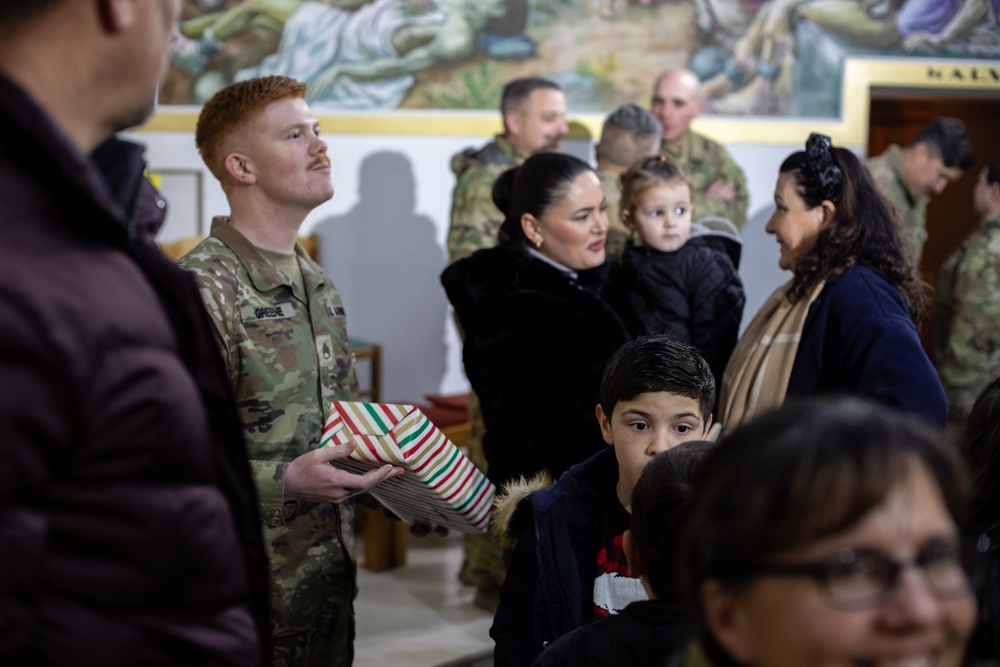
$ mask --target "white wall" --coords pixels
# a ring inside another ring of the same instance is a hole
[[[445,240],[454,178],[449,166],[451,156],[467,146],[483,144],[484,137],[412,137],[328,134],[336,194],[333,200],[311,213],[302,230],[320,236],[322,263],[343,295],[351,336],[378,342],[383,346],[383,401],[420,401],[426,393],[457,393],[467,390],[461,364],[461,348],[438,277],[446,262]],[[773,289],[791,276],[777,268],[778,252],[774,239],[764,233],[764,226],[771,213],[773,188],[780,162],[796,147],[785,145],[737,144],[728,148],[746,174],[750,199],[741,272],[747,295],[744,326]],[[200,211],[206,231],[211,216],[228,213],[222,190],[202,165],[190,133],[146,132],[133,135],[147,145],[150,170],[165,172],[163,187],[173,212],[160,238],[167,241],[196,231],[193,219],[199,207],[193,186],[200,172],[202,193]],[[569,142],[565,150],[586,159],[593,153],[589,142]]]

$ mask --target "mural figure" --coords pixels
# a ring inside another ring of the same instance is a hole
[[[495,109],[504,82],[524,76],[546,76],[564,88],[570,108],[604,113],[625,103],[646,103],[648,82],[665,68],[688,67],[698,75],[707,111],[718,114],[838,117],[843,63],[849,57],[891,56],[895,57],[1000,58],[999,0],[184,0],[184,12],[172,57],[174,66],[160,93],[165,104],[198,104],[227,83],[264,73],[292,76],[310,84],[310,103],[318,108],[367,110],[412,109]]]
[[[446,61],[465,58],[475,51],[475,34],[492,19],[503,16],[504,0],[442,0],[438,2],[420,2],[416,0],[374,0],[351,10],[322,1],[280,0],[256,0],[218,14],[214,21],[197,20],[201,32],[198,53],[207,56],[222,47],[222,39],[252,25],[272,23],[281,27],[281,41],[277,52],[268,56],[257,66],[237,71],[236,80],[268,75],[285,75],[310,84],[309,98],[313,105],[355,109],[389,109],[397,107],[413,84],[413,73]],[[188,58],[189,70],[196,74],[206,59]]]
[[[793,72],[796,60],[809,50],[799,44],[798,27],[801,21],[811,21],[829,36],[843,40],[847,46],[878,49],[897,55],[938,50],[947,46],[958,55],[995,56],[1000,54],[1000,33],[997,29],[996,12],[1000,0],[772,0],[760,3],[748,3],[737,0],[695,0],[699,27],[706,33],[731,44],[731,54],[720,71],[704,81],[702,88],[710,110],[717,113],[754,113],[787,115],[796,113]]]

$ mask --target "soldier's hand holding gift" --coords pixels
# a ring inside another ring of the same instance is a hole
[[[363,493],[373,486],[389,478],[403,474],[403,468],[388,464],[360,475],[341,470],[330,465],[331,461],[348,457],[356,446],[352,440],[344,443],[320,448],[299,456],[286,465],[284,472],[284,496],[286,500],[339,503],[349,498]]]

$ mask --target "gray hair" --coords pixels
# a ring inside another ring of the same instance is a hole
[[[600,157],[622,167],[627,167],[641,159],[657,153],[662,130],[660,122],[648,111],[635,104],[630,103],[621,106],[610,114],[604,122],[598,148]]]

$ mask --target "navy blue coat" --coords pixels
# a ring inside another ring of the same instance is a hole
[[[552,486],[534,493],[520,503],[508,527],[508,532],[519,537],[500,595],[500,602],[490,634],[496,643],[494,658],[496,665],[528,666],[544,647],[559,637],[591,621],[597,555],[601,542],[602,498],[613,492],[618,482],[618,467],[613,448],[608,446],[588,460],[571,468]]]
[[[947,401],[937,373],[924,350],[902,294],[895,287],[866,267],[858,266],[837,280],[826,285],[809,309],[785,398],[803,397],[826,394],[852,394],[919,414],[932,423],[944,428],[947,415]]]
[[[631,667],[662,667],[679,663],[687,644],[696,634],[701,626],[697,613],[690,609],[659,600],[632,602],[619,614],[585,625],[562,637],[538,656],[532,667],[617,667],[622,664]]]

